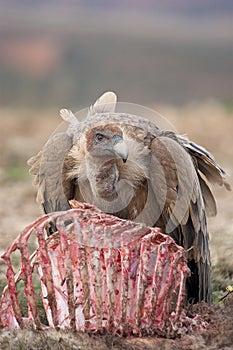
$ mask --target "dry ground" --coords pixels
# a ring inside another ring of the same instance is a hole
[[[37,152],[60,122],[57,111],[29,111],[1,110],[0,137],[1,154],[0,173],[0,200],[1,204],[0,213],[0,254],[4,252],[9,245],[23,229],[28,224],[42,213],[35,201],[36,192],[32,185],[32,179],[28,175],[28,168],[25,161]],[[233,174],[233,110],[226,108],[214,101],[210,101],[200,105],[191,104],[178,108],[164,106],[155,108],[170,121],[180,133],[188,135],[190,139],[204,146],[213,153],[218,161],[226,170],[229,174]],[[187,336],[175,343],[171,341],[162,344],[157,341],[153,346],[140,343],[140,340],[128,340],[121,344],[120,340],[107,340],[103,342],[98,339],[90,340],[88,344],[93,348],[106,349],[153,349],[233,349],[232,310],[226,309],[220,310],[217,305],[203,313],[212,325],[205,335]],[[209,229],[211,236],[211,247],[213,271],[214,294],[216,298],[224,293],[226,285],[232,284],[233,274],[233,209],[232,192],[228,192],[223,189],[213,188],[218,205],[218,216],[209,220]],[[35,345],[26,345],[26,339],[30,339],[30,335],[16,334],[12,337],[8,331],[1,331],[0,336],[0,349],[43,349],[89,349],[85,346],[88,337],[84,336],[78,340],[76,335],[69,336],[71,346],[65,343],[67,336],[52,333],[43,335],[37,332],[35,338]],[[4,265],[0,261],[0,288],[4,281]],[[231,176],[229,180],[233,188]]]

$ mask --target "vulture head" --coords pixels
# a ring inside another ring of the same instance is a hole
[[[125,164],[128,157],[128,147],[126,143],[123,138],[123,132],[118,126],[110,124],[106,124],[106,125],[94,127],[88,130],[85,135],[86,151],[86,155],[92,157],[103,159],[110,159],[121,158]]]

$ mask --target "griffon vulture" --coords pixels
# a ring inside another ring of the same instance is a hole
[[[90,107],[85,120],[79,122],[72,112],[67,110],[61,110],[60,114],[67,124],[66,130],[59,130],[53,134],[40,152],[34,157],[29,160],[31,174],[36,176],[35,182],[38,186],[38,199],[42,205],[45,213],[69,209],[69,200],[73,199],[94,204],[103,211],[122,218],[144,223],[147,225],[160,227],[162,232],[170,235],[176,243],[184,247],[186,252],[191,275],[187,282],[187,298],[195,303],[202,300],[211,302],[210,259],[206,214],[216,215],[216,203],[206,181],[231,189],[225,178],[225,172],[215,161],[212,155],[203,148],[172,131],[159,129],[153,122],[143,117],[115,111],[117,101],[116,96],[113,92],[107,92],[98,99],[94,105]]]

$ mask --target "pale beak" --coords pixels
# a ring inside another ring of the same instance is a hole
[[[128,156],[128,146],[126,142],[121,138],[122,139],[116,140],[118,141],[114,144],[113,149],[114,153],[123,160],[124,164],[127,160]]]

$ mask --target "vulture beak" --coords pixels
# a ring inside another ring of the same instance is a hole
[[[128,146],[126,142],[121,138],[123,137],[118,136],[114,136],[115,143],[114,143],[113,147],[113,151],[116,156],[121,158],[125,164],[126,160],[127,162],[128,154]]]

